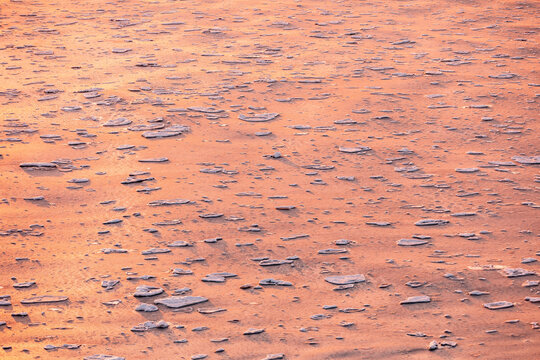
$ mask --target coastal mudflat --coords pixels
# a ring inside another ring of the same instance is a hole
[[[540,165],[537,1],[333,1],[311,0],[241,1],[59,1],[3,1],[0,18],[0,359],[533,359],[539,350]]]

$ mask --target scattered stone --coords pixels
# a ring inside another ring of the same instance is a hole
[[[514,306],[514,303],[513,303],[506,301],[497,301],[499,302],[484,303],[483,306],[488,309],[493,310],[497,310],[502,309],[509,308]]]
[[[41,296],[36,296],[29,298],[23,299],[21,300],[21,304],[39,304],[52,303],[63,302],[68,300],[68,297],[66,296],[43,295]]]
[[[401,305],[413,304],[422,303],[427,303],[431,302],[431,298],[429,296],[423,295],[419,295],[421,296],[416,296],[408,297],[407,299],[400,302]]]
[[[525,276],[534,275],[536,275],[536,272],[520,268],[505,268],[501,270],[500,269],[501,274],[509,278]]]
[[[342,275],[326,277],[325,280],[326,281],[332,284],[337,285],[346,285],[358,283],[365,282],[366,280],[365,276],[361,274],[356,274],[354,275]]]
[[[436,226],[445,225],[449,223],[449,221],[448,220],[436,219],[423,219],[418,221],[414,224],[417,226]]]
[[[162,288],[148,285],[139,285],[141,286],[137,286],[136,290],[133,296],[138,297],[149,297],[158,295],[163,293],[165,291]]]
[[[416,246],[428,244],[428,241],[426,240],[414,239],[401,239],[396,243],[400,246]]]
[[[197,304],[202,303],[208,301],[208,299],[203,297],[195,296],[170,296],[172,297],[163,298],[155,300],[154,303],[159,305],[160,304],[164,305],[170,308],[180,308]]]

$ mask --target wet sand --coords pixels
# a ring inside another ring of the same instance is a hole
[[[540,346],[539,327],[539,144],[538,3],[531,1],[202,1],[4,1],[0,15],[0,95],[2,122],[0,145],[0,359],[99,359],[93,355],[105,354],[130,359],[230,359],[534,359]]]

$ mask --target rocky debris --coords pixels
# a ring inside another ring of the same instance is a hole
[[[133,332],[143,332],[148,331],[154,329],[165,329],[169,327],[168,323],[162,320],[156,322],[154,321],[147,321],[143,323],[137,325],[131,328],[132,333]]]
[[[193,271],[188,269],[176,268],[172,271],[173,276],[174,275],[192,275],[193,273]]]
[[[199,217],[205,219],[219,218],[223,216],[225,214],[219,213],[208,213],[204,214],[199,214]]]
[[[147,255],[162,254],[171,252],[171,250],[167,248],[150,248],[152,249],[148,249],[141,252],[142,255]]]
[[[168,247],[185,247],[192,246],[187,242],[182,240],[178,240],[171,243],[167,244]]]
[[[29,298],[23,299],[21,300],[21,304],[42,304],[51,303],[64,302],[68,300],[68,296],[42,295],[40,296],[36,296]]]
[[[540,155],[538,156],[515,156],[511,159],[521,164],[528,165],[536,165],[540,164]]]
[[[12,304],[10,300],[10,296],[8,295],[1,295],[0,298],[0,306],[11,306]]]
[[[292,260],[288,260],[270,259],[266,259],[259,262],[260,267],[261,266],[267,267],[268,266],[277,266],[287,264],[292,264],[293,262]]]
[[[417,226],[436,226],[445,225],[449,223],[449,221],[448,220],[438,219],[423,219],[418,221],[414,224]]]
[[[150,206],[164,206],[179,205],[186,204],[190,203],[190,200],[182,199],[174,199],[170,200],[154,200],[147,204]]]
[[[190,131],[190,127],[182,125],[175,125],[168,128],[164,128],[160,130],[150,131],[143,132],[142,135],[143,137],[148,139],[163,138],[171,137],[180,135],[186,133]]]
[[[194,305],[208,301],[208,299],[203,297],[197,296],[170,296],[172,297],[163,298],[155,300],[154,303],[159,305],[160,304],[170,308],[180,308],[189,306]]]
[[[121,182],[121,184],[127,185],[141,183],[143,182],[155,180],[155,178],[151,177],[144,178],[140,178],[128,177],[127,179]]]
[[[208,308],[204,309],[199,309],[197,310],[199,313],[207,315],[227,311],[226,309],[220,308]]]
[[[105,288],[107,290],[112,290],[116,285],[120,284],[120,280],[103,280],[101,283],[101,287]]]
[[[346,249],[323,249],[318,251],[318,254],[326,255],[331,254],[341,254],[346,253],[349,251]]]
[[[17,283],[13,284],[13,287],[19,289],[32,287],[32,286],[36,285],[36,282],[34,281],[27,281],[29,282],[25,282]]]
[[[123,117],[118,117],[120,118],[112,119],[103,124],[103,126],[108,127],[124,126],[128,125],[132,123],[132,122],[133,121]]]
[[[479,171],[479,169],[477,168],[456,168],[455,171],[459,173],[474,173]]]
[[[139,304],[135,309],[135,311],[142,312],[153,312],[158,311],[158,307],[156,305],[143,303],[141,304]]]
[[[400,302],[401,305],[415,304],[420,303],[427,303],[431,302],[431,298],[429,296],[423,295],[419,295],[421,296],[416,296],[408,297],[407,299]]]
[[[190,359],[193,360],[200,360],[205,359],[209,356],[206,354],[195,354],[197,355],[192,355]]]
[[[414,239],[401,239],[397,241],[397,245],[402,246],[415,246],[424,245],[430,243],[426,240]]]
[[[78,344],[65,344],[60,346],[56,346],[49,344],[47,345],[45,345],[44,348],[47,351],[52,351],[60,349],[76,350],[80,348],[82,346]]]
[[[124,221],[121,219],[113,219],[105,221],[104,220],[103,225],[110,225],[122,223]]]
[[[226,272],[219,272],[215,273],[208,274],[201,280],[204,282],[212,282],[221,283],[225,282],[227,278],[230,278],[237,277],[237,274]]]
[[[48,162],[28,162],[24,163],[21,163],[19,166],[24,169],[35,170],[52,170],[57,168],[57,164],[52,163]]]
[[[279,205],[281,206],[276,206],[276,210],[282,210],[286,211],[288,210],[292,210],[296,208],[296,206],[292,205]]]
[[[496,310],[510,308],[514,306],[514,303],[513,303],[506,301],[496,301],[498,302],[485,303],[482,305],[486,308],[492,310]]]
[[[100,250],[105,254],[123,253],[127,253],[128,251],[127,249],[117,248],[105,248]]]
[[[163,293],[164,292],[163,288],[147,285],[139,285],[141,286],[137,286],[136,290],[133,296],[138,297],[149,297],[158,295]]]
[[[142,163],[165,163],[169,161],[170,160],[166,157],[158,157],[160,158],[155,158],[139,159],[138,161]]]
[[[280,113],[261,113],[259,114],[249,115],[245,115],[241,114],[237,117],[241,120],[248,122],[265,122],[270,121],[278,117]]]
[[[532,275],[536,275],[536,272],[520,268],[505,268],[501,270],[500,269],[501,274],[509,278],[519,277]]]
[[[339,151],[345,153],[361,153],[366,152],[371,150],[371,148],[366,146],[360,146],[358,147],[339,147]]]
[[[281,353],[277,354],[269,354],[261,360],[276,360],[285,359],[285,354]]]
[[[212,107],[202,107],[193,106],[186,108],[191,111],[198,112],[214,114],[221,113],[225,111],[222,109],[216,109]]]
[[[113,352],[126,358],[250,358],[283,359],[287,348],[293,358],[380,358],[405,351],[409,357],[486,358],[534,358],[534,334],[540,327],[533,315],[539,304],[537,198],[540,181],[538,147],[538,34],[534,24],[540,9],[530,2],[452,2],[436,8],[430,3],[288,0],[279,3],[228,1],[212,6],[200,1],[113,2],[97,0],[83,4],[67,1],[31,3],[12,0],[2,16],[2,117],[0,131],[0,237],[3,241],[0,307],[5,311],[0,326],[5,357],[80,358]],[[483,302],[498,310],[504,297],[517,308],[487,312]],[[240,336],[250,326],[269,333]],[[275,346],[298,332],[301,336],[286,346]],[[256,346],[230,346],[239,338]],[[68,344],[87,336],[87,344]],[[504,316],[519,313],[519,321]]]
[[[356,274],[354,275],[344,275],[330,276],[325,278],[325,281],[335,285],[346,285],[365,282],[366,280],[365,276],[362,274]]]
[[[282,280],[278,280],[271,278],[267,278],[269,279],[263,279],[259,281],[259,285],[266,286],[292,286],[293,284],[291,282]]]
[[[389,226],[393,224],[391,222],[379,221],[368,221],[370,222],[366,222],[366,225],[376,226],[383,227]]]

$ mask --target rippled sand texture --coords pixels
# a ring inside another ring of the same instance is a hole
[[[539,147],[538,1],[332,1],[328,0],[222,1],[22,1],[3,1],[0,16],[0,201],[0,359],[108,359],[177,359],[534,359],[539,345]]]

